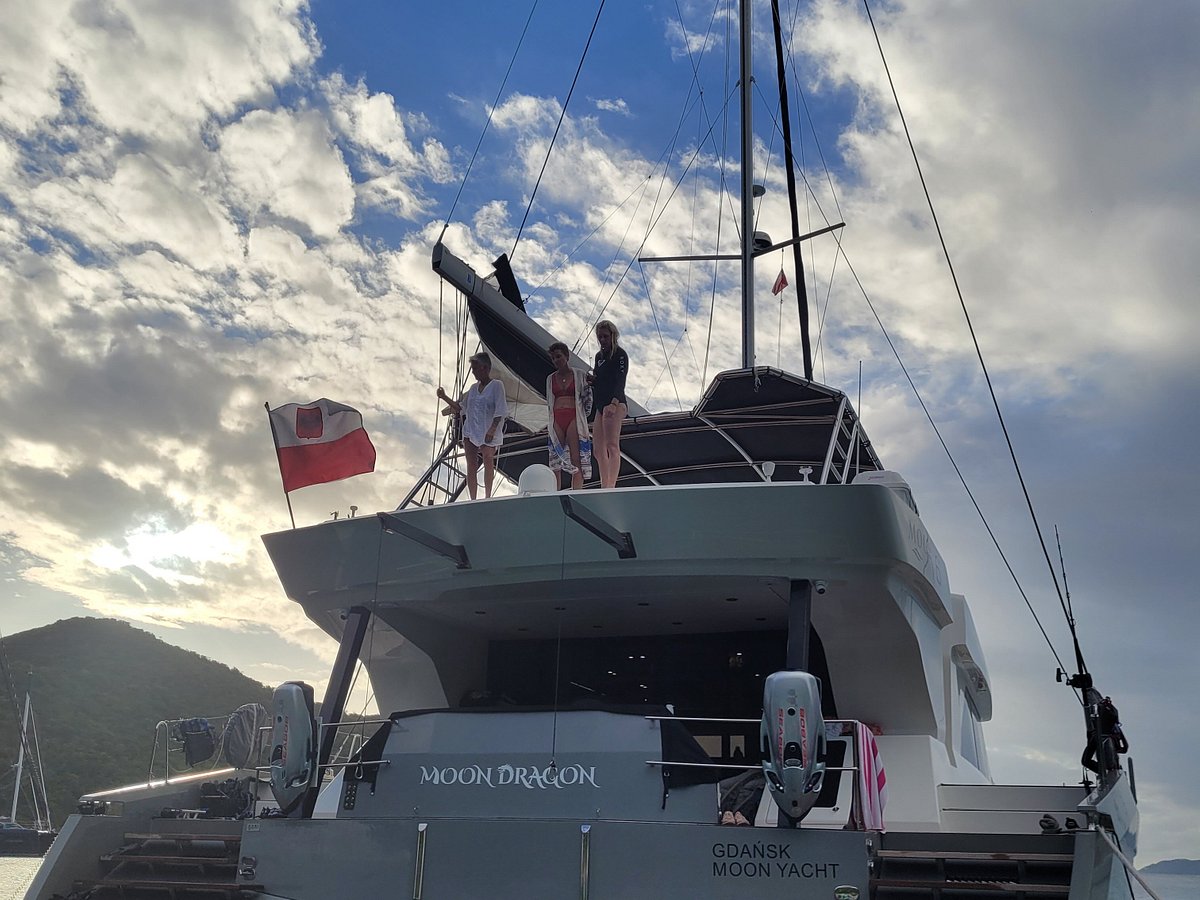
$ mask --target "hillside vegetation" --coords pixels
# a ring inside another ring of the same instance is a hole
[[[168,719],[224,716],[243,703],[258,702],[270,708],[271,689],[224,665],[169,644],[122,621],[76,617],[11,636],[1,644],[20,704],[24,697],[28,672],[33,672],[33,701],[53,824],[58,828],[83,793],[146,781],[156,722]],[[17,761],[18,723],[7,683],[0,677],[0,814],[8,815],[12,800],[13,775],[9,768]],[[25,787],[17,816],[22,822],[33,821]],[[182,753],[171,753],[172,772],[185,771]],[[162,777],[161,748],[154,772]]]

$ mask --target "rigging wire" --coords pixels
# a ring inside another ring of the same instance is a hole
[[[663,163],[664,167],[658,193],[655,198],[650,216],[650,224],[637,252],[641,251],[653,230],[661,219],[679,186],[698,159],[705,142],[712,142],[714,153],[721,162],[721,183],[723,196],[726,189],[725,172],[725,154],[716,146],[713,136],[716,124],[708,114],[703,88],[699,85],[699,74],[698,61],[692,53],[690,43],[685,40],[685,45],[692,70],[692,80],[685,103],[689,104],[679,118],[676,129],[654,168]],[[670,160],[684,124],[697,104],[699,104],[703,118],[699,121],[698,132],[706,121],[709,126],[696,141],[696,148],[663,206],[662,212],[658,212],[658,203],[661,196],[662,185],[669,174]],[[636,259],[636,252],[618,278],[608,298],[597,313],[596,306],[601,301],[598,297],[584,323],[579,335],[572,346],[576,351],[595,322],[602,317],[616,294]],[[644,183],[633,190],[617,208],[610,212],[603,222],[596,226],[538,286],[533,293],[541,289],[578,251],[621,208],[638,192],[644,197],[648,184]],[[706,47],[717,13],[721,6],[719,1],[714,8],[702,46]],[[728,92],[722,109],[725,115],[726,131],[728,126],[728,105],[732,97],[732,92]],[[680,20],[680,25],[686,39],[687,30],[677,3],[676,10]],[[688,341],[695,366],[700,368],[689,334]],[[684,331],[687,332],[687,318],[689,311],[685,302],[685,322]],[[636,215],[636,209],[625,232],[626,237]],[[645,182],[649,182],[653,175],[653,171],[646,177]],[[696,88],[696,97],[692,99],[692,88]],[[615,262],[620,253],[619,248],[612,261]],[[690,266],[689,268],[689,293],[690,291]],[[623,236],[621,246],[625,245]],[[608,281],[607,273],[604,282]]]
[[[726,189],[725,168],[728,146],[728,134],[729,124],[728,107],[733,91],[730,86],[729,67],[731,37],[730,32],[731,17],[726,15],[725,42],[725,80],[724,84],[726,100],[722,112],[723,127],[722,144],[722,151],[719,156],[720,162],[720,183],[722,196]],[[717,275],[719,262],[715,259],[713,263],[709,318],[706,339],[701,385],[701,390],[707,382],[707,370],[710,356],[717,287]],[[718,214],[718,225],[714,253],[719,252],[722,227],[724,217]],[[736,225],[736,215],[734,219]]]
[[[613,288],[613,291],[598,314],[593,317],[593,321],[603,317],[603,316],[609,305],[616,295],[616,291],[623,282],[629,271],[637,260],[638,255],[641,252],[650,236],[664,215],[666,210],[674,196],[678,191],[687,173],[699,157],[699,147],[692,156],[680,177],[676,182],[669,195],[663,209],[654,220],[642,241],[632,255]],[[726,96],[726,106],[732,97],[732,92]],[[718,220],[718,247],[719,245],[719,240],[720,218]],[[715,280],[714,282],[714,295],[715,293]],[[721,183],[724,185],[724,178]],[[714,270],[714,280],[715,278],[715,268]],[[586,330],[582,334],[586,334]]]
[[[836,269],[838,255],[844,259],[848,269],[899,365],[924,414],[989,536],[1022,599],[1029,610],[1052,655],[1060,668],[1064,668],[1062,661],[1018,577],[985,515],[935,421],[900,354],[859,277],[843,247],[840,236],[834,232],[833,236],[837,246],[826,299],[825,310],[827,310],[832,291],[833,275]],[[800,173],[806,188],[806,195],[811,197],[820,217],[829,225],[830,221],[823,208],[802,168]],[[832,180],[829,168],[813,128],[815,144],[820,155],[821,161],[831,188],[832,198],[840,216],[841,209]],[[799,93],[812,129],[812,117],[802,90]],[[1034,515],[1035,527],[1042,543],[1043,551],[1049,561],[1041,531],[1037,526],[1035,513]],[[1015,466],[1017,462],[1010,440],[1009,447]],[[1033,513],[1032,504],[1026,489],[1025,494],[1032,515]],[[993,391],[992,396],[999,416],[1000,411]],[[1077,657],[1082,668],[1082,658],[1077,648]],[[1057,578],[1052,578],[1057,591],[1058,587]],[[822,317],[822,332],[825,314],[823,310]],[[711,309],[709,335],[711,340]],[[707,351],[706,353],[705,377],[707,368]],[[794,59],[793,60],[793,74],[795,74]],[[820,347],[820,336],[818,336],[818,347]],[[983,363],[981,352],[979,362]],[[926,184],[922,175],[922,185]],[[1022,488],[1026,488],[1021,478]],[[895,89],[893,84],[893,94],[895,97]],[[1051,563],[1051,572],[1053,577],[1053,568]],[[943,240],[943,249],[945,253],[945,245]],[[963,307],[966,314],[965,301]],[[977,354],[979,349],[976,341]],[[916,160],[915,148],[913,154]],[[988,383],[991,389],[990,377]],[[881,56],[883,52],[880,44]],[[909,133],[905,125],[906,134]],[[877,44],[879,39],[876,33]],[[959,291],[960,301],[962,296]],[[889,84],[891,80],[889,72]],[[910,150],[912,146],[910,138]],[[929,196],[926,190],[927,200]],[[955,284],[957,290],[957,278]],[[938,231],[940,237],[940,227]],[[972,328],[972,338],[974,333]]]
[[[682,410],[683,406],[670,364],[671,356],[666,350],[665,343],[648,282],[645,275],[644,266],[639,262],[639,272],[651,310],[656,330],[664,355],[666,368],[670,376],[678,407]]]
[[[650,408],[650,404],[664,375],[668,372],[670,365],[680,345],[686,336],[686,333],[681,333],[668,355],[667,361],[659,372],[649,392],[646,397],[644,404],[647,408]]]
[[[938,237],[985,380],[1018,480],[1064,615],[1070,616],[1023,473],[1020,465],[967,307],[920,163],[870,9],[869,0],[863,0],[888,81]],[[1076,644],[1077,662],[1081,671],[1086,671],[1081,652]]]
[[[517,44],[509,63],[494,101],[489,109],[486,121],[457,192],[438,239],[439,244],[448,228],[471,171],[495,112],[498,107],[508,79],[527,33],[539,0],[534,0]]]
[[[840,237],[835,235],[839,252],[846,261],[846,265],[859,288],[883,335],[923,412],[969,498],[1021,596],[1032,615],[1053,656],[1061,668],[1063,664],[994,532],[935,421],[900,354],[852,264],[842,248]]]
[[[612,292],[597,315],[596,309],[600,302],[614,267],[621,255],[645,196],[645,189],[649,181],[648,177],[641,185],[643,189],[634,210],[626,224],[625,229],[611,259],[604,268],[604,277],[597,289],[591,312],[584,321],[583,326],[572,347],[573,352],[577,351],[588,334],[601,318],[622,283],[629,266],[624,271],[613,286]],[[635,250],[631,258],[630,267],[638,252]]]
[[[437,384],[441,384],[443,364],[444,307],[445,280],[439,278],[438,333],[437,368]],[[438,437],[441,415],[442,401],[435,396],[435,401],[433,426],[431,430],[431,443],[430,466],[432,467],[436,458],[439,444]]]
[[[513,249],[509,254],[510,261],[515,257],[515,253],[530,213],[541,181],[547,166],[568,107],[579,78],[604,7],[606,0],[601,0],[590,32],[575,73],[572,83],[562,107],[554,132],[551,138],[541,170],[536,181],[513,245]]]
[[[648,174],[594,228],[567,253],[555,268],[549,272],[527,297],[527,301],[539,293],[542,288],[570,262],[582,247],[587,244],[637,193],[644,197],[650,180],[671,149],[682,127],[697,101],[693,101],[691,105],[682,116],[676,131]],[[598,296],[589,314],[584,320],[584,326],[574,345],[575,350],[587,333],[595,315],[596,305],[600,302]],[[631,217],[625,233],[627,235],[641,203],[640,198],[638,205]],[[619,255],[619,249],[612,261]],[[625,243],[623,235],[621,246]]]
[[[715,125],[708,115],[703,90],[699,85],[699,74],[697,62],[692,56],[689,46],[688,53],[693,72],[684,109],[677,122],[676,127],[650,173],[646,177],[645,182],[628,195],[619,207],[613,210],[605,220],[588,234],[572,252],[572,256],[585,243],[640,189],[645,196],[645,190],[659,165],[664,166],[658,189],[649,215],[647,229],[637,251],[639,253],[662,217],[683,180],[696,162],[706,141],[711,140]],[[705,122],[709,123],[709,128],[698,137],[695,150],[681,173],[678,181],[671,191],[662,207],[662,212],[658,212],[658,206],[663,187],[669,174],[671,161],[683,127],[697,105],[700,106],[702,118],[698,120],[698,132]],[[608,307],[636,258],[636,252],[613,288],[613,292],[597,314],[596,309],[603,286],[600,291],[590,313],[584,320],[584,324],[573,346],[575,351],[594,324],[601,318]],[[610,265],[620,256],[620,250],[637,214],[636,208]],[[564,260],[542,283],[543,284],[566,264]],[[732,95],[728,95],[725,101],[726,110]],[[695,200],[693,200],[693,227],[694,229]],[[692,98],[692,88],[696,88],[696,97]],[[714,154],[719,152],[714,142],[713,146]],[[685,331],[687,309],[685,300]],[[606,270],[605,284],[609,276]],[[638,210],[642,203],[639,198]],[[690,283],[690,265],[689,267],[689,287]]]
[[[699,365],[689,334],[689,328],[692,282],[693,275],[695,271],[695,262],[690,259],[687,265],[684,293],[684,318],[682,336],[687,336],[689,348],[695,368],[699,372]],[[699,177],[692,179],[692,193],[688,242],[688,256],[695,255],[696,237],[697,213],[699,194]],[[699,139],[699,133],[703,123],[697,118],[697,134]]]
[[[849,271],[859,289],[909,385],[934,433],[937,438],[995,547],[1002,561],[1009,573],[1018,591],[1034,619],[1053,656],[1062,669],[1062,662],[1027,594],[1008,559],[968,483],[925,402],[923,397],[900,355],[899,351],[883,323],[881,318],[844,249],[840,236],[834,231],[833,236],[837,247],[831,272],[825,307],[821,317],[822,325],[822,333],[824,320],[832,290],[833,276],[836,270],[838,256],[844,259]],[[820,217],[829,225],[830,221],[806,176],[801,169],[801,176],[804,181],[806,189],[806,195],[811,197]],[[822,165],[829,180],[833,201],[840,214],[841,210],[825,158],[822,151],[821,156]],[[811,115],[805,102],[805,109],[809,116],[810,126],[814,133],[814,142],[820,150],[820,143],[815,137],[815,131],[812,127]],[[821,345],[821,333],[818,337],[818,349]],[[804,96],[801,90],[800,97]],[[1055,584],[1057,589],[1057,578]]]
[[[622,201],[618,204],[583,238],[579,241],[571,251],[564,255],[558,265],[545,276],[527,295],[525,299],[527,304],[548,283],[573,259],[576,253],[586,244],[640,191],[644,193],[646,184],[653,176],[653,170],[630,191]]]

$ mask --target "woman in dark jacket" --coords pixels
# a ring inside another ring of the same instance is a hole
[[[603,320],[596,325],[595,334],[601,349],[595,356],[594,373],[591,377],[593,392],[593,457],[597,464],[602,489],[615,487],[621,464],[619,443],[622,423],[627,414],[625,387],[629,364],[627,353],[618,344],[619,332],[613,321]]]

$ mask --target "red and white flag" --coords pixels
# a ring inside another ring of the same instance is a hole
[[[376,452],[364,428],[361,414],[351,407],[322,398],[309,404],[287,404],[269,411],[285,493],[310,485],[340,480],[355,475],[375,471]]]
[[[777,295],[787,287],[789,283],[784,271],[782,267],[772,287],[772,294]]]

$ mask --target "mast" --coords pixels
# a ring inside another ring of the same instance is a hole
[[[741,116],[741,199],[742,323],[742,367],[753,368],[755,360],[754,342],[753,239],[753,182],[752,163],[753,141],[751,115],[752,101],[751,50],[751,12],[752,0],[740,0],[740,94]]]
[[[31,702],[31,693],[27,690],[25,701],[23,717],[21,725],[18,757],[11,812],[10,817],[11,821],[16,822],[17,807],[19,798],[23,773],[23,767]]]
[[[793,243],[792,247],[796,278],[797,299],[805,378],[811,382],[813,375],[808,305],[798,218],[797,194],[790,122],[790,108],[788,100],[786,74],[778,0],[771,0],[772,18],[777,59],[777,72],[788,196]]]

